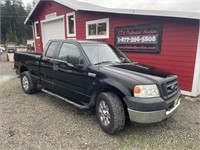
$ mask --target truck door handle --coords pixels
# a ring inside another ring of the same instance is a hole
[[[52,60],[49,58],[43,58],[44,61],[50,62]]]
[[[57,64],[53,64],[53,70],[58,71],[58,65]]]
[[[44,61],[46,61],[50,62],[52,60],[49,58],[43,58]]]

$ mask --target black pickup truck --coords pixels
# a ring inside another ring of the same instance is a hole
[[[21,76],[21,86],[25,93],[31,94],[37,91],[40,86],[42,91],[66,101],[82,109],[95,108],[98,121],[102,129],[107,133],[112,134],[118,131],[124,127],[125,121],[130,119],[132,122],[143,123],[156,123],[165,120],[174,114],[180,104],[180,91],[177,76],[163,70],[147,65],[142,64],[135,62],[131,62],[127,56],[118,49],[113,46],[101,42],[91,41],[61,40],[50,40],[44,49],[44,52],[40,54],[36,53],[18,52],[14,54],[16,72]]]

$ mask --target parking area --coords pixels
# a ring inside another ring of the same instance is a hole
[[[25,149],[29,150],[36,149],[43,149],[41,150],[50,149],[67,149],[71,150],[84,149],[97,149],[110,150],[115,149],[124,150],[129,149],[133,150],[156,149],[180,149],[184,150],[193,149],[195,150],[200,149],[200,99],[193,101],[183,99],[180,108],[174,116],[166,121],[157,124],[145,125],[141,125],[128,123],[122,131],[112,136],[105,133],[101,130],[98,124],[93,110],[81,110],[63,101],[41,92],[32,95],[28,95],[23,92],[20,86],[20,79],[15,74],[13,69],[13,63],[5,61],[4,58],[0,60],[0,149],[5,150],[20,150]]]

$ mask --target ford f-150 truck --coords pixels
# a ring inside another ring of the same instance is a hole
[[[90,41],[64,40],[50,40],[44,49],[43,53],[16,52],[14,56],[16,72],[20,75],[22,88],[25,93],[31,94],[37,91],[39,86],[42,91],[66,101],[82,109],[95,108],[97,117],[101,128],[107,133],[112,134],[123,128],[127,119],[137,123],[155,123],[165,120],[174,114],[180,104],[180,91],[177,76],[163,70],[151,66],[133,62],[123,53],[118,49],[111,45],[102,42]]]

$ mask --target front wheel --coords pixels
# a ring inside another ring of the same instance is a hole
[[[125,121],[125,113],[123,105],[121,101],[117,95],[113,93],[109,92],[103,92],[98,95],[96,105],[96,113],[100,126],[105,132],[109,134],[113,134],[120,130],[124,127]]]
[[[31,78],[30,73],[27,71],[26,71],[22,73],[21,76],[21,85],[24,92],[28,94],[32,94],[32,93],[36,92],[37,88],[37,84],[33,83],[32,79]]]

